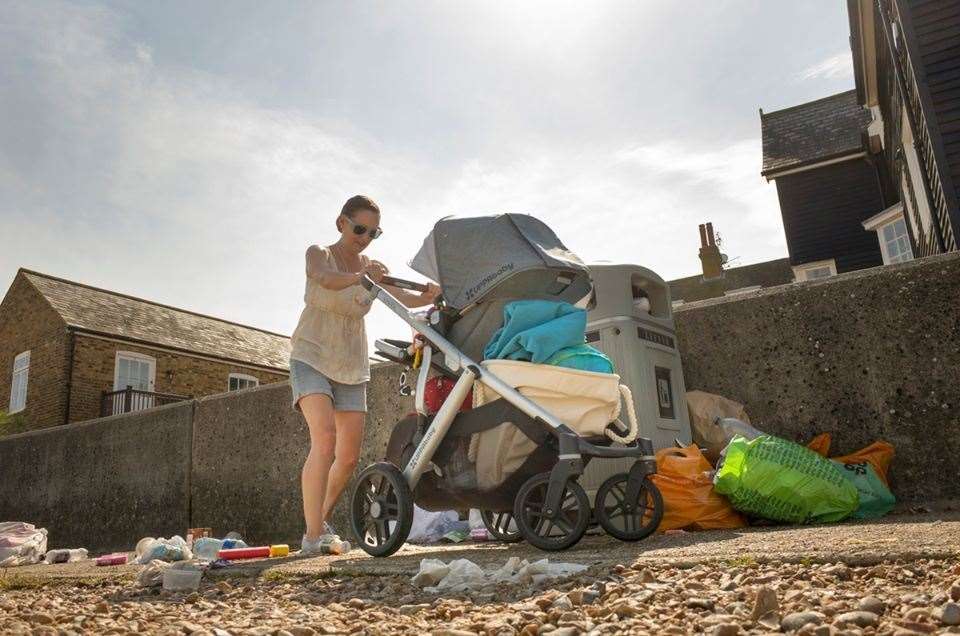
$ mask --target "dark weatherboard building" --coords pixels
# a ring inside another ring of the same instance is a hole
[[[847,0],[855,83],[853,90],[770,113],[760,112],[763,143],[763,176],[776,182],[792,270],[797,280],[808,280],[864,268],[957,250],[960,243],[960,5],[960,0]]]

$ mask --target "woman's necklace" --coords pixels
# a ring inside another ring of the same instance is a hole
[[[331,246],[331,251],[341,271],[345,273],[353,273],[360,270],[358,261],[358,267],[355,269],[348,264],[339,244],[336,243]]]

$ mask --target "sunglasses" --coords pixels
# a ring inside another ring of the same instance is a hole
[[[381,236],[384,232],[379,227],[373,228],[369,228],[364,225],[355,223],[353,220],[346,216],[343,217],[350,225],[354,234],[359,236],[368,233],[371,239],[375,239]]]

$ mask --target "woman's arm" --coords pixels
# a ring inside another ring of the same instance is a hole
[[[377,283],[385,273],[382,267],[372,263],[368,264],[360,273],[343,273],[331,268],[323,250],[314,244],[308,248],[306,254],[306,276],[315,280],[323,287],[333,291],[339,291],[358,284],[364,274],[368,275]]]

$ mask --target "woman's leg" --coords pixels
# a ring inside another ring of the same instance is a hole
[[[365,413],[356,411],[337,411],[334,415],[336,430],[336,438],[335,459],[330,469],[328,478],[326,482],[326,491],[323,503],[323,514],[322,519],[326,521],[353,474],[358,462],[363,439]]]
[[[308,394],[299,399],[299,405],[308,425],[310,437],[310,450],[303,467],[301,476],[304,514],[306,525],[306,537],[312,540],[317,538],[323,533],[324,511],[324,500],[327,489],[329,472],[334,461],[337,438],[334,411],[332,399],[324,394]]]

